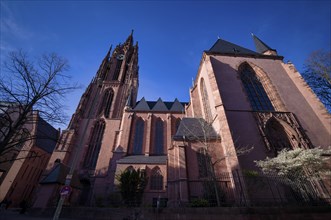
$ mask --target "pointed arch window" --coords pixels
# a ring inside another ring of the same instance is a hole
[[[267,122],[265,128],[266,132],[266,136],[270,145],[271,151],[277,156],[279,151],[283,149],[293,149],[293,146],[286,131],[279,121],[273,117],[271,117]]]
[[[101,148],[102,140],[104,132],[105,126],[105,122],[102,120],[96,122],[94,127],[92,133],[89,143],[88,150],[85,159],[84,163],[85,167],[94,169],[96,165],[99,154]]]
[[[144,122],[142,118],[138,118],[136,122],[135,131],[133,146],[133,154],[142,154],[143,145],[144,133]]]
[[[121,69],[122,64],[123,60],[124,59],[117,59],[116,65],[113,77],[113,80],[118,80]]]
[[[131,172],[135,171],[134,170],[133,166],[130,166],[126,168],[125,171]]]
[[[251,105],[252,109],[255,111],[274,111],[274,108],[263,86],[258,77],[252,68],[246,63],[240,72],[240,77]]]
[[[162,120],[163,119],[158,118],[156,121],[155,125],[154,134],[154,154],[159,155],[165,154],[164,153],[164,124]]]
[[[172,125],[172,135],[175,135],[176,134],[180,124],[181,120],[180,118],[174,118],[174,121]]]
[[[211,177],[212,171],[212,166],[211,159],[206,149],[202,148],[200,148],[197,153],[198,168],[199,172],[199,177]]]
[[[177,119],[175,123],[175,133],[176,133],[178,129],[181,122],[181,119]]]
[[[105,92],[103,99],[102,104],[100,107],[99,114],[103,111],[104,111],[104,116],[107,118],[109,118],[110,114],[110,112],[113,100],[114,93],[113,90],[109,89]]]
[[[202,98],[202,100],[206,121],[210,122],[212,119],[212,115],[209,100],[208,94],[204,79],[202,78],[201,77],[200,87],[200,91]]]
[[[153,168],[151,172],[150,183],[150,189],[153,190],[163,190],[163,176],[161,171],[159,167],[154,167],[156,168]]]

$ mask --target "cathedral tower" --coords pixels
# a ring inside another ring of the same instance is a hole
[[[63,131],[60,141],[52,155],[47,167],[45,175],[41,182],[41,186],[40,193],[51,196],[50,198],[38,197],[35,206],[52,205],[57,201],[58,196],[54,196],[58,191],[60,186],[65,182],[70,169],[76,170],[71,180],[71,185],[74,191],[71,197],[78,203],[82,205],[89,205],[90,198],[93,196],[94,188],[102,189],[109,186],[106,179],[110,176],[108,168],[113,156],[112,152],[115,146],[118,133],[119,133],[122,115],[125,108],[132,108],[136,102],[138,86],[138,44],[133,45],[133,30],[124,43],[117,45],[113,51],[111,46],[104,58],[95,76],[82,96],[76,111],[73,115],[67,130]],[[70,203],[75,203],[75,201],[70,201]]]

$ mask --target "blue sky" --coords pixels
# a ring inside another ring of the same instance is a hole
[[[331,50],[330,37],[331,1],[314,0],[309,1],[172,1],[30,1],[7,1],[1,0],[0,47],[1,63],[9,51],[20,49],[27,51],[32,58],[46,52],[55,52],[69,60],[71,68],[69,73],[83,88],[67,96],[68,114],[73,114],[84,90],[96,72],[110,45],[115,46],[126,39],[134,28],[134,40],[139,42],[140,84],[138,98],[144,97],[152,102],[160,97],[165,101],[173,101],[176,97],[181,101],[189,101],[189,88],[197,72],[203,50],[209,49],[216,41],[218,37],[247,48],[255,50],[251,34],[253,33],[284,57],[284,61],[291,60],[296,66],[299,71],[303,69],[303,62],[312,51],[319,49]]]

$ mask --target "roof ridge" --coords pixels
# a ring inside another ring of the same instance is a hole
[[[222,39],[220,38],[221,39],[217,39],[216,43],[206,52],[214,52],[232,54],[246,54],[255,55],[259,55],[259,54],[251,50],[233,43]]]

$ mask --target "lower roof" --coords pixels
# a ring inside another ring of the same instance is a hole
[[[120,164],[164,164],[164,166],[167,162],[167,156],[165,155],[150,156],[142,155],[130,155],[132,156],[127,156],[118,160],[117,163]]]

